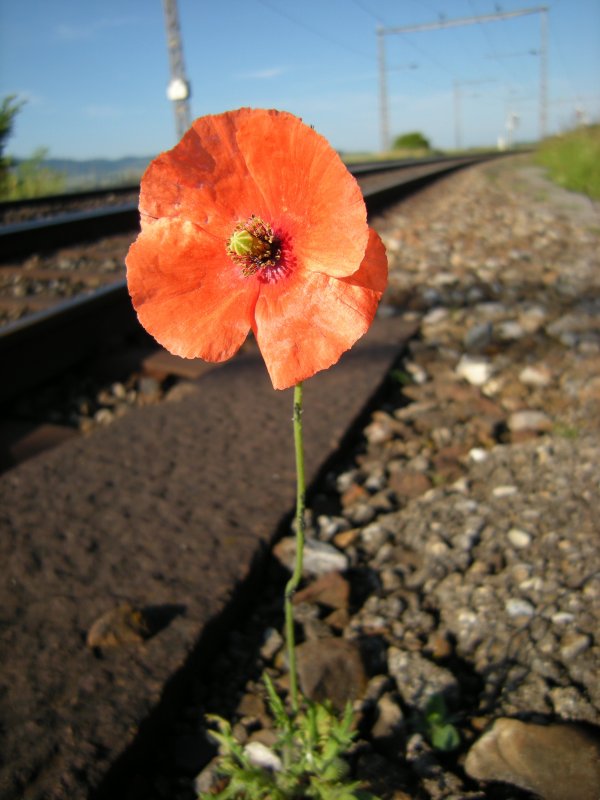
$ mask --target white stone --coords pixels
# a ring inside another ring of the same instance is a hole
[[[491,377],[493,371],[493,367],[489,360],[479,357],[470,356],[464,355],[460,360],[457,366],[456,371],[457,375],[465,380],[472,385],[481,386],[487,382]]]
[[[548,415],[541,411],[536,410],[524,409],[511,414],[508,419],[508,427],[512,432],[533,431],[541,432],[550,430],[552,427],[552,421]]]
[[[519,379],[524,385],[540,388],[548,386],[551,381],[551,373],[546,367],[527,366],[519,373]]]
[[[575,615],[571,613],[567,612],[558,612],[553,614],[551,618],[553,624],[560,625],[567,625],[572,623],[575,619]]]
[[[515,340],[519,339],[524,335],[524,331],[522,327],[517,321],[507,320],[498,325],[498,333],[501,338],[505,340]]]
[[[280,771],[283,767],[281,760],[270,748],[258,741],[252,741],[245,746],[244,750],[250,761],[254,765],[273,772]]]
[[[532,537],[528,532],[518,528],[511,528],[506,536],[514,547],[519,549],[524,548],[530,545]]]
[[[489,454],[487,450],[483,448],[476,447],[471,449],[468,454],[471,460],[476,463],[480,463],[487,460]]]
[[[511,617],[528,616],[526,617],[533,616],[535,612],[535,608],[532,604],[525,600],[517,598],[511,598],[506,602],[505,607],[507,612]]]
[[[459,611],[458,618],[458,622],[461,628],[466,628],[475,626],[477,623],[477,616],[473,611],[463,609]]]
[[[526,333],[533,333],[537,332],[547,319],[547,311],[542,307],[536,306],[529,308],[519,316],[519,321]]]
[[[405,364],[405,366],[407,371],[410,375],[413,381],[418,385],[422,385],[428,381],[429,377],[425,369],[420,365],[413,362],[409,362]]]
[[[543,591],[544,587],[544,582],[542,578],[538,575],[534,575],[521,582],[518,587],[524,592],[527,593],[539,593]]]
[[[328,541],[333,538],[333,536],[342,530],[345,530],[349,528],[349,523],[342,517],[323,515],[319,515],[317,522],[320,538],[323,540]]]
[[[265,632],[263,639],[263,643],[260,649],[260,654],[263,659],[267,660],[271,660],[284,644],[284,639],[276,628],[269,627]]]
[[[303,556],[303,575],[321,575],[329,572],[338,571],[343,572],[348,568],[349,564],[347,556],[332,545],[313,539],[306,539]],[[274,554],[285,567],[292,571],[295,563],[296,543],[294,537],[288,537],[277,543],[273,550]]]
[[[359,472],[357,469],[352,469],[337,476],[336,483],[336,487],[338,492],[342,494],[348,490],[357,479]]]
[[[485,383],[482,389],[483,393],[488,397],[492,397],[500,393],[505,385],[505,381],[503,377],[499,376],[495,376]]]
[[[517,487],[513,485],[502,485],[495,487],[492,491],[493,496],[500,499],[508,497],[515,495],[518,491]]]
[[[468,494],[470,486],[469,482],[466,476],[462,476],[452,483],[449,488],[452,491],[463,494]]]

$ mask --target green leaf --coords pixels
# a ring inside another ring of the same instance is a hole
[[[431,744],[438,750],[446,752],[456,749],[460,744],[460,736],[456,728],[450,723],[433,727],[431,733]]]
[[[425,707],[425,715],[428,721],[433,718],[443,719],[446,718],[448,713],[446,703],[442,694],[438,693],[430,696]]]

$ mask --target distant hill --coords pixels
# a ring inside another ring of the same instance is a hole
[[[51,158],[44,159],[40,165],[65,176],[65,190],[80,189],[90,189],[95,187],[110,186],[137,182],[147,166],[154,156],[136,157],[131,156],[115,159],[100,159],[82,160]]]

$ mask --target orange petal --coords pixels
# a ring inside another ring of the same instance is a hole
[[[249,113],[240,114],[236,119],[236,138],[251,177],[258,187],[268,208],[267,219],[273,225],[285,229],[293,239],[295,256],[304,268],[334,276],[350,275],[359,267],[365,252],[368,236],[365,204],[358,184],[327,140],[292,115],[284,112],[255,110]]]
[[[139,319],[144,328],[172,353],[184,357],[198,357],[215,362],[226,360],[236,353],[250,330],[259,284],[244,278],[225,252],[225,242],[209,235],[189,222],[165,218],[145,227],[130,249],[126,260],[128,288]]]
[[[256,306],[253,329],[275,389],[285,389],[334,364],[368,329],[373,319],[386,282],[387,260],[384,247],[376,233],[372,232],[365,257],[360,269],[348,278],[338,279],[323,274],[296,270],[287,277],[272,283],[263,284]]]
[[[229,238],[234,223],[247,219],[251,214],[264,215],[266,210],[262,196],[249,174],[236,139],[238,119],[247,115],[249,108],[238,111],[199,118],[174,148],[158,156],[149,166],[142,179],[140,195],[140,212],[148,218],[181,217],[209,230],[214,234]]]
[[[386,288],[388,279],[388,265],[386,251],[382,241],[378,234],[371,228],[369,228],[369,240],[367,249],[360,267],[357,271],[343,279],[347,283],[372,289],[382,295]]]

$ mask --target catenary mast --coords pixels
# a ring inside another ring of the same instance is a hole
[[[171,78],[167,88],[167,98],[173,102],[177,137],[179,140],[191,125],[190,99],[190,83],[186,80],[177,4],[177,0],[163,0],[166,28],[170,70]]]

